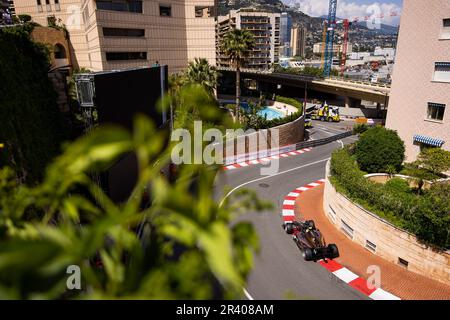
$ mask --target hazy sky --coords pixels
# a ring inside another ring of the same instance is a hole
[[[398,25],[399,21],[399,16],[390,16],[394,12],[400,15],[401,13],[401,8],[403,0],[382,0],[378,1],[370,0],[338,0],[337,11],[337,16],[340,18],[347,18],[352,19],[356,17],[372,16],[373,15],[377,16],[383,14],[384,17],[381,22],[390,25]],[[281,0],[285,3],[291,6],[297,6],[303,12],[312,16],[320,16],[327,15],[328,13],[329,0]]]

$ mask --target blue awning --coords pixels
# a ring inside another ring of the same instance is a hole
[[[437,139],[421,135],[414,135],[414,141],[426,144],[433,146],[440,147],[446,142],[440,139]]]

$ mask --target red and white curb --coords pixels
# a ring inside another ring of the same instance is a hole
[[[380,288],[376,288],[368,284],[367,280],[362,278],[333,260],[328,260],[326,261],[322,260],[318,262],[321,265],[341,280],[365,295],[374,300],[401,300],[400,298]],[[303,192],[318,186],[324,183],[326,179],[321,179],[319,180],[293,190],[284,198],[282,208],[283,223],[290,223],[295,220],[295,210],[294,210],[296,198]]]
[[[257,164],[266,163],[276,159],[285,158],[302,154],[306,152],[308,152],[312,150],[312,148],[303,148],[305,149],[291,151],[289,152],[283,153],[276,155],[265,157],[253,160],[246,161],[229,165],[224,166],[224,170],[231,170]]]

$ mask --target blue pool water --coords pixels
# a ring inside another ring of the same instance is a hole
[[[267,120],[271,120],[284,117],[284,113],[280,111],[273,109],[270,108],[266,106],[266,107],[259,112],[259,114],[263,117],[267,116]],[[249,106],[248,102],[243,101],[245,102],[241,102],[241,106],[244,110],[248,110]],[[222,104],[233,104],[236,102],[233,100],[228,100],[224,101],[221,101]]]
[[[280,111],[266,107],[260,111],[259,111],[258,115],[259,114],[263,117],[267,117],[267,120],[271,120],[284,117],[284,114]]]

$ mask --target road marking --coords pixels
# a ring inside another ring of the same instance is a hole
[[[358,276],[346,268],[341,268],[341,269],[334,271],[333,274],[346,283],[348,283],[358,278]]]
[[[226,194],[221,201],[219,205],[220,208],[223,204],[223,203],[233,192],[246,185],[269,178],[287,173],[301,169],[310,166],[320,163],[328,161],[330,159],[329,157],[324,159],[313,162],[297,167],[277,173],[248,181],[239,185],[235,187]],[[290,195],[295,196],[294,192],[291,192]]]
[[[401,300],[400,298],[380,288],[377,288],[369,297],[374,300]]]
[[[245,296],[246,296],[248,300],[254,300],[254,299],[245,288],[243,289]]]

